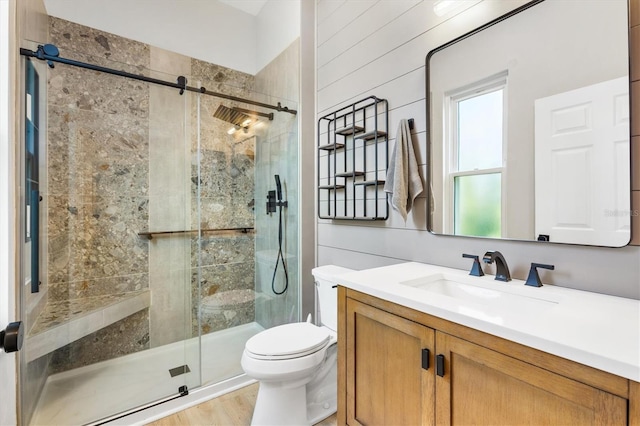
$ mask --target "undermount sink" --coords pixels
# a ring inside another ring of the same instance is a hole
[[[498,306],[512,310],[528,310],[532,309],[537,310],[551,307],[557,304],[557,301],[499,290],[500,289],[487,288],[487,283],[477,278],[477,283],[464,283],[474,278],[462,277],[441,273],[430,275],[406,281],[399,282],[399,284],[409,286],[433,293],[452,298],[464,302],[469,302],[478,303],[483,305]],[[512,284],[503,283],[495,284],[492,281],[491,286],[508,285]]]

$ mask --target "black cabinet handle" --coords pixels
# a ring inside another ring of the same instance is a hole
[[[440,354],[436,356],[436,374],[441,377],[445,376],[444,375],[445,363],[445,359],[444,355]]]
[[[426,370],[428,370],[430,366],[430,350],[426,348],[422,349],[422,368]]]

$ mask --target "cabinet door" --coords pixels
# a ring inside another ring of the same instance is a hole
[[[433,363],[434,331],[424,326],[351,299],[347,299],[346,339],[347,381],[347,424],[352,425],[431,425],[434,420],[434,374]],[[430,361],[428,370],[422,367],[423,355]],[[422,349],[429,349],[428,355]]]
[[[531,425],[604,425],[625,424],[627,415],[627,401],[621,398],[516,359],[443,333],[436,332],[436,352],[445,356],[444,376],[436,378],[436,422],[440,425],[454,424]]]

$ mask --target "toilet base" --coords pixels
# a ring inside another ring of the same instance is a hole
[[[283,382],[279,381],[260,381],[252,422],[252,426],[283,425],[314,425],[335,413],[337,408],[337,345],[333,344],[327,350],[325,360],[313,376],[307,379]]]
[[[257,397],[251,424],[253,426],[276,426],[311,425],[307,418],[306,385],[287,387],[286,383],[276,382],[260,382],[260,386]]]

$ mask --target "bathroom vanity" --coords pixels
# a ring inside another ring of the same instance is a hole
[[[465,271],[411,262],[342,275],[338,295],[338,424],[360,425],[477,424],[621,424],[640,425],[640,301],[591,293],[548,285],[538,288],[526,286],[522,281],[498,282],[492,276],[472,277]]]

